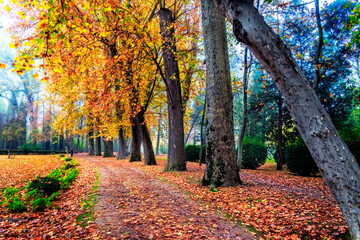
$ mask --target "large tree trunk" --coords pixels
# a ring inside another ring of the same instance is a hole
[[[103,137],[104,148],[104,152],[103,156],[104,158],[109,157],[114,157],[113,142],[112,140],[105,140]]]
[[[89,146],[88,155],[94,156],[95,154],[95,148],[93,135],[94,135],[92,130],[90,130],[88,134],[88,140]]]
[[[239,171],[241,170],[242,162],[243,145],[243,141],[245,136],[246,127],[248,118],[248,113],[247,104],[248,106],[247,99],[248,77],[248,73],[249,67],[247,59],[248,52],[248,48],[246,47],[245,46],[244,59],[244,65],[243,84],[243,117],[240,131],[239,135],[238,146],[238,151],[237,166],[239,167]]]
[[[205,163],[204,144],[205,144],[204,137],[204,126],[206,111],[206,95],[205,98],[203,107],[202,116],[202,117],[200,125],[200,145],[199,162],[200,167],[202,163]]]
[[[160,154],[159,150],[160,146],[161,128],[162,114],[162,112],[160,112],[159,117],[158,127],[157,134],[157,138],[156,151],[156,155],[159,155]]]
[[[120,128],[119,131],[119,135],[118,146],[119,148],[117,158],[118,160],[123,159],[127,158],[126,157],[126,141],[124,136],[124,132],[123,128]]]
[[[315,0],[315,12],[317,27],[318,31],[319,39],[314,60],[315,64],[315,79],[313,87],[316,93],[318,92],[319,82],[320,84],[321,78],[321,72],[320,74],[321,66],[320,61],[321,57],[321,53],[323,44],[323,35],[321,23],[320,14],[319,0]]]
[[[308,84],[302,72],[293,58],[289,49],[274,32],[264,21],[263,17],[257,11],[250,0],[235,1],[227,0],[213,0],[226,17],[232,23],[234,34],[238,40],[246,44],[263,66],[269,73],[283,96],[286,105],[301,135],[309,149],[323,176],[325,181],[339,205],[346,219],[351,230],[352,234],[355,239],[360,239],[360,168],[355,159],[333,125],[327,112],[320,102],[314,91]]]
[[[141,128],[141,132],[143,147],[144,151],[145,165],[157,165],[154,152],[152,143],[150,133],[146,124],[144,115],[144,111],[140,111],[138,114],[139,121]]]
[[[132,134],[131,151],[130,162],[142,161],[141,160],[141,132],[139,120],[137,114],[136,116],[131,118],[132,126]]]
[[[206,167],[203,180],[203,184],[211,187],[226,186],[235,186],[240,184],[241,182],[236,161],[234,133],[233,112],[233,101],[231,84],[229,60],[228,53],[226,32],[225,19],[211,1],[205,0],[201,0],[202,9],[203,29],[205,44],[206,70],[206,100],[207,104],[206,109],[207,118],[206,135]]]
[[[101,145],[101,137],[99,136],[98,135],[95,139],[95,156],[102,156]]]
[[[279,93],[278,102],[278,121],[277,138],[277,142],[278,142],[277,146],[278,152],[277,150],[278,155],[276,159],[277,166],[277,170],[282,170],[282,166],[284,161],[283,142],[283,136],[282,132],[283,124],[283,120],[282,107],[283,103],[281,95]]]
[[[169,137],[168,142],[168,155],[166,165],[164,171],[186,171],[186,164],[184,152],[184,135],[183,112],[183,108],[181,91],[180,80],[180,75],[178,65],[175,54],[176,50],[174,34],[175,33],[174,26],[174,18],[171,11],[165,8],[161,8],[159,11],[160,23],[160,29],[163,42],[163,53],[165,76],[165,80],[168,103],[168,118],[169,124],[168,133]]]

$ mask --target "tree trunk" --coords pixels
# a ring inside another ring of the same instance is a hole
[[[160,112],[158,125],[157,138],[156,151],[156,155],[159,155],[160,153],[159,151],[160,145],[161,129],[161,128],[162,112]]]
[[[94,156],[95,154],[95,148],[93,134],[94,136],[93,131],[89,131],[88,136],[88,141],[89,145],[87,146],[89,146],[88,155]]]
[[[243,139],[244,140],[247,122],[248,118],[247,99],[248,78],[248,74],[249,66],[247,61],[248,49],[249,48],[245,47],[244,58],[244,66],[243,85],[243,117],[240,131],[239,135],[238,146],[238,154],[237,165],[239,169],[239,171],[241,171],[242,163],[243,143]]]
[[[316,55],[314,59],[315,65],[315,79],[313,87],[316,93],[318,92],[318,89],[321,78],[321,72],[320,74],[321,66],[320,61],[321,57],[321,53],[323,44],[323,35],[321,23],[320,14],[319,0],[315,0],[315,13],[317,25],[318,33],[319,37],[319,41],[317,46]]]
[[[104,151],[103,158],[110,157],[114,157],[113,142],[112,140],[106,140],[103,138],[104,147]]]
[[[207,116],[206,137],[206,167],[203,179],[203,184],[211,187],[226,186],[235,186],[240,184],[241,182],[236,161],[234,133],[233,112],[233,101],[231,84],[229,60],[228,53],[226,32],[225,19],[211,1],[205,0],[201,0],[202,10],[203,29],[206,61],[206,112]]]
[[[136,116],[131,118],[132,126],[132,134],[131,151],[130,162],[142,161],[141,160],[141,131],[138,117],[136,114]]]
[[[282,106],[283,104],[281,95],[279,93],[278,102],[278,123],[277,136],[277,140],[278,144],[277,145],[278,151],[278,155],[276,159],[277,166],[277,170],[282,170],[282,166],[284,161],[283,144],[283,136],[282,132],[283,122]]]
[[[138,114],[139,121],[141,128],[141,132],[143,147],[144,151],[145,165],[157,165],[154,152],[152,143],[150,133],[146,124],[143,110],[141,110]]]
[[[203,107],[203,112],[200,127],[200,148],[199,165],[201,166],[202,163],[205,163],[205,154],[203,147],[204,149],[204,136],[203,131],[205,118],[206,112],[206,97],[205,95],[205,99]]]
[[[126,143],[124,135],[124,131],[122,127],[121,129],[120,127],[119,132],[118,148],[119,147],[117,158],[118,160],[123,159],[127,158],[126,157]]]
[[[168,142],[168,155],[166,165],[164,171],[186,171],[186,164],[184,150],[184,135],[183,112],[183,108],[180,83],[180,75],[178,65],[175,54],[176,54],[174,22],[175,20],[170,10],[162,7],[159,11],[160,23],[160,29],[163,42],[163,54],[164,64],[165,80],[168,103],[168,133],[169,137]]]
[[[101,137],[99,136],[98,135],[95,139],[95,156],[102,156],[101,145]]]
[[[221,10],[233,26],[234,34],[238,40],[246,44],[262,65],[269,73],[283,96],[286,105],[301,135],[309,149],[323,176],[325,181],[339,205],[347,221],[353,236],[356,239],[360,239],[360,168],[355,159],[333,125],[328,114],[325,109],[321,104],[313,89],[309,86],[303,74],[293,58],[289,49],[274,32],[264,21],[263,17],[257,11],[250,0],[235,1],[225,0],[212,0]]]

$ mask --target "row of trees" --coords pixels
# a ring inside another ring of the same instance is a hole
[[[88,134],[90,154],[98,154],[93,149],[100,149],[100,136],[104,138],[105,156],[113,156],[113,139],[118,138],[119,160],[126,157],[126,138],[131,136],[131,161],[141,161],[140,144],[143,144],[145,164],[156,164],[148,123],[153,121],[151,113],[163,114],[163,106],[167,103],[168,125],[168,156],[165,170],[187,170],[184,155],[184,118],[189,109],[188,104],[193,92],[202,85],[193,80],[202,78],[202,66],[198,58],[199,20],[199,3],[195,1],[105,1],[101,2],[65,1],[42,3],[32,0],[19,3],[18,10],[22,19],[13,31],[17,47],[23,52],[15,63],[16,70],[20,73],[32,67],[34,58],[42,58],[46,84],[50,102],[57,105],[53,128],[63,134],[78,134],[82,132]],[[298,61],[293,58],[291,51],[277,34],[269,27],[251,1],[203,1],[201,3],[206,67],[206,169],[202,183],[212,186],[233,186],[241,183],[238,169],[241,159],[236,163],[233,115],[233,98],[225,19],[223,14],[231,24],[235,38],[247,46],[244,55],[243,102],[244,114],[239,139],[239,152],[247,129],[254,129],[253,121],[247,121],[247,112],[277,108],[277,129],[276,134],[278,153],[278,168],[281,168],[284,144],[292,137],[283,139],[283,135],[293,131],[292,118],[344,214],[355,237],[360,237],[359,214],[359,183],[360,169],[354,157],[341,139],[330,119],[344,117],[348,120],[352,111],[351,107],[344,114],[342,104],[347,107],[353,97],[352,90],[347,81],[349,63],[346,59],[357,55],[348,48],[346,40],[341,45],[333,35],[342,30],[339,23],[344,21],[351,11],[335,13],[323,11],[321,20],[318,1],[314,13],[314,21],[299,18],[295,21],[282,21],[307,10],[300,2],[295,2],[294,11],[278,11],[291,8],[287,3],[278,3],[277,12],[267,19],[290,46]],[[249,72],[259,84],[247,85]],[[303,34],[309,38],[314,35],[319,37],[312,43],[302,38]],[[274,114],[261,114],[268,121]],[[323,31],[323,23],[331,27],[329,31]],[[258,0],[257,8],[267,10]],[[271,136],[271,132],[263,131],[263,135]],[[252,54],[258,59],[258,63],[251,59]],[[248,93],[249,97],[252,108],[248,109]],[[264,108],[274,102],[276,107]],[[315,22],[318,30],[313,30]],[[289,112],[284,110],[284,103]]]

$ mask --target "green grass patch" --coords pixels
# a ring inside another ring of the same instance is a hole
[[[86,226],[89,222],[93,222],[94,220],[95,205],[97,201],[98,195],[98,190],[100,182],[100,176],[99,172],[97,168],[95,168],[95,176],[96,180],[95,181],[92,189],[88,195],[83,199],[82,200],[81,204],[83,209],[83,213],[79,215],[78,216],[76,221],[82,226]]]

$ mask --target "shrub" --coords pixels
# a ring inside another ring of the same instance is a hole
[[[31,151],[31,147],[30,144],[26,143],[18,147],[19,151],[20,151],[24,154],[25,154]]]
[[[33,201],[32,202],[32,207],[33,207],[35,211],[43,211],[47,206],[51,204],[49,200],[49,199],[41,197],[38,198]]]
[[[302,139],[299,140],[293,144],[286,147],[285,154],[285,158],[286,164],[289,170],[293,173],[304,176],[308,176],[312,174],[316,174],[318,172],[318,168],[309,151],[307,147]]]
[[[66,156],[63,154],[61,154],[56,157],[58,158],[62,158]]]
[[[19,194],[18,193],[19,190],[15,187],[9,187],[5,189],[3,194],[5,199],[6,200],[1,201],[0,204],[4,205],[4,207],[13,212],[23,212],[27,211],[27,207],[25,205],[23,201],[21,201],[21,195]]]
[[[67,170],[64,178],[62,178],[61,183],[61,189],[65,189],[69,188],[71,184],[76,178],[79,172],[79,170],[77,169],[72,168],[72,169]]]
[[[62,160],[69,162],[69,161],[74,160],[70,157],[63,157]]]
[[[196,145],[187,145],[185,148],[185,160],[191,162],[197,162],[199,159],[200,150],[200,146]]]
[[[58,168],[53,170],[52,171],[51,173],[47,175],[48,177],[58,179],[63,175],[62,171]]]
[[[51,194],[60,190],[60,183],[59,179],[52,177],[47,176],[45,177],[40,177],[38,176],[36,180],[33,180],[28,183],[27,188],[30,191],[38,188],[39,192],[43,193],[47,196],[50,196]]]
[[[260,142],[245,138],[243,143],[242,162],[242,168],[247,169],[255,169],[264,164],[266,160],[267,154],[267,148]]]

